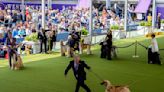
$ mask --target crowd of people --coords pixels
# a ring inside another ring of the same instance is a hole
[[[46,9],[45,14],[46,18],[46,26],[52,25],[56,25],[58,29],[58,33],[61,32],[65,31],[80,30],[80,28],[89,28],[89,8],[81,8],[79,9],[71,7],[63,7],[63,9],[62,10],[54,9]],[[23,20],[23,24],[29,24],[29,26],[27,27],[25,27],[25,29],[31,27],[37,29],[35,30],[39,30],[41,29],[42,13],[40,9],[36,10],[29,6],[27,6],[25,11],[25,15],[23,14],[21,10],[15,10],[5,9],[5,10],[0,12],[0,24],[5,24],[6,27],[10,26],[11,27],[15,26],[17,23]],[[93,23],[94,29],[99,28],[107,28],[109,27],[107,22],[110,21],[110,24],[113,25],[117,24],[118,25],[123,24],[120,16],[114,13],[114,10],[110,10],[108,11],[104,6],[102,13],[99,12],[97,8],[93,8]],[[32,25],[34,26],[31,26]]]
[[[70,32],[71,35],[75,33],[75,34],[80,34],[75,36],[78,36],[78,41],[80,41],[81,31],[83,30],[87,31],[89,28],[89,8],[83,8],[79,9],[72,7],[64,7],[64,5],[62,10],[54,9],[46,9],[45,14],[46,17],[45,18],[46,22],[45,27],[46,25],[46,29],[43,30],[46,32],[41,32],[43,31],[42,29],[41,22],[42,20],[41,9],[35,9],[29,6],[26,6],[26,8],[23,15],[22,11],[19,9],[11,10],[7,8],[4,9],[6,10],[1,10],[0,13],[0,35],[1,33],[0,41],[1,45],[4,45],[6,41],[8,31],[9,32],[11,32],[13,38],[17,38],[16,39],[20,38],[24,38],[34,33],[38,33],[38,38],[41,44],[40,47],[41,48],[40,52],[42,52],[42,44],[44,44],[45,53],[47,53],[47,40],[48,42],[50,37],[50,45],[48,46],[51,51],[54,48],[56,40],[56,35],[59,33],[66,32]],[[101,14],[98,10],[99,9],[93,8],[93,23],[94,29],[101,29],[108,28],[108,21],[110,18],[110,25],[121,24],[122,24],[120,19],[115,13],[110,10],[111,11],[107,11],[106,8],[103,8],[103,10]],[[50,31],[52,32],[47,32]],[[70,38],[73,36],[69,37]]]

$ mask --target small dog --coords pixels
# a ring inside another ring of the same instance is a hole
[[[126,86],[114,86],[109,82],[111,81],[105,80],[101,83],[101,85],[105,85],[106,89],[105,88],[105,92],[130,92],[130,89]]]

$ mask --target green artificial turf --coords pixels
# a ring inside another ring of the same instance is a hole
[[[24,56],[22,61],[27,62],[24,64],[26,69],[14,71],[8,69],[7,65],[6,60],[0,60],[0,92],[74,92],[76,81],[73,75],[72,70],[70,70],[66,78],[64,75],[64,70],[68,64],[71,59],[72,58],[61,57],[57,54],[52,55],[41,54],[37,55]],[[134,46],[127,48],[122,49],[118,49],[118,58],[111,61],[99,58],[100,56],[100,48],[97,44],[97,46],[94,46],[93,53],[93,55],[87,55],[85,54],[81,55],[81,59],[85,60],[87,64],[91,66],[92,70],[93,71],[102,78],[110,80],[114,85],[129,85],[130,88],[132,92],[164,92],[164,65],[160,66],[161,65],[153,65],[147,64],[147,52],[144,48],[139,46],[137,51],[138,51],[139,58],[131,58],[134,54]],[[101,85],[100,84],[101,80],[98,79],[93,73],[86,70],[87,72],[87,82],[86,80],[87,85],[91,88],[92,92],[104,92],[105,88]],[[138,38],[122,40],[121,40],[114,42],[115,45],[120,46],[124,46],[129,44],[135,41],[136,40],[140,41],[141,43],[148,46],[150,42],[150,40],[143,38],[145,37],[140,37]],[[159,47],[164,49],[164,38],[163,36],[158,38]],[[160,52],[162,58],[164,58],[164,51]],[[81,87],[80,92],[85,92]]]

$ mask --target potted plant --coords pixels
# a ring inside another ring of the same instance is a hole
[[[28,44],[29,43],[31,46],[33,50],[32,49],[33,53],[34,54],[39,53],[39,45],[37,35],[38,37],[37,33],[33,33],[30,35],[25,37],[25,42],[26,40]]]
[[[115,25],[113,25],[109,28],[113,31],[112,35],[113,33],[113,38],[116,39],[121,39],[126,37],[124,32],[121,30],[124,30],[123,26]]]
[[[38,33],[33,33],[30,35],[25,37],[25,40],[28,41],[37,42],[38,41],[37,34]]]
[[[144,21],[142,21],[138,24],[143,27],[144,25],[145,27],[146,22]]]
[[[113,25],[109,28],[114,31],[119,30],[120,26],[119,28],[119,25]]]
[[[89,32],[88,31],[84,26],[81,31],[81,33],[83,36],[87,36]]]

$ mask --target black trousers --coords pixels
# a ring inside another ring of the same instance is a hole
[[[149,48],[148,51],[148,64],[149,64],[153,63],[153,59],[152,61],[153,55],[151,54],[153,54],[151,50],[151,48]]]
[[[9,64],[10,69],[12,66],[12,62],[13,54],[12,53],[8,53],[9,58],[8,56]]]
[[[15,58],[17,62],[17,56],[15,57],[12,56],[17,53],[9,52],[8,53],[9,66],[11,69],[12,65],[12,58]]]
[[[152,53],[153,59],[152,57],[153,64],[161,64],[160,57],[159,59],[159,54],[157,52],[153,52],[155,53]]]
[[[52,51],[53,45],[53,40],[50,40],[48,48],[50,48],[48,50]]]
[[[43,46],[44,43],[45,53],[47,53],[47,40],[40,40],[40,52],[42,52]]]
[[[160,22],[156,23],[158,24],[158,29],[162,28],[161,27],[161,23]]]
[[[84,80],[77,80],[77,82],[75,92],[79,92],[79,88],[81,87],[85,89],[86,91],[87,92],[91,92],[91,91],[88,86],[84,83]]]
[[[109,60],[113,59],[111,57],[111,50],[112,48],[111,47],[107,47],[107,51],[106,49],[107,53],[106,51],[107,57],[108,61]]]

